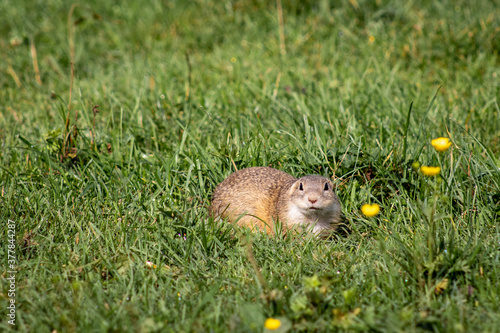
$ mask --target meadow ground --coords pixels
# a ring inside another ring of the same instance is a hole
[[[266,318],[275,318],[276,331],[491,332],[500,331],[500,109],[498,105],[500,68],[500,12],[496,1],[374,1],[156,1],[88,1],[76,6],[64,1],[4,1],[0,5],[0,86],[0,211],[1,253],[0,329],[43,332],[106,331],[152,332],[157,331],[262,332]],[[332,178],[350,231],[326,242],[305,235],[278,237],[249,233],[206,217],[212,189],[236,168],[269,165],[298,176],[315,173]],[[437,153],[430,140],[442,136],[452,140],[450,149]],[[373,217],[363,216],[359,208],[366,203],[380,204],[381,212]],[[441,167],[438,176],[425,176],[417,165]],[[15,300],[14,320],[9,316],[11,300]]]

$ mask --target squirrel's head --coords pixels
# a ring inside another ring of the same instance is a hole
[[[291,187],[289,191],[291,202],[294,205],[306,216],[329,215],[334,214],[340,211],[340,203],[338,198],[333,191],[333,183],[327,178],[315,175],[310,175],[298,179]]]

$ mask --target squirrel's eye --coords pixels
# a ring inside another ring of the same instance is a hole
[[[299,188],[300,191],[303,191],[303,185],[304,184],[300,183]]]
[[[324,190],[326,191],[330,190],[329,189],[328,183],[325,183],[325,185]]]

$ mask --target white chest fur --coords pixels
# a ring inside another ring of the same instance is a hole
[[[301,209],[299,207],[292,205],[287,215],[287,224],[295,226],[299,226],[307,228],[312,227],[312,232],[316,234],[321,232],[323,230],[331,228],[332,218],[331,216],[316,213]]]

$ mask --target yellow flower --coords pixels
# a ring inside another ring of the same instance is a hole
[[[370,217],[374,216],[378,214],[380,210],[380,206],[377,204],[369,205],[371,204],[366,204],[362,206],[361,209],[362,212],[365,216]]]
[[[441,169],[440,167],[424,166],[423,165],[420,169],[423,174],[427,176],[434,176],[439,174]]]
[[[146,262],[146,267],[149,268],[151,268],[156,269],[157,267],[156,265],[149,261]]]
[[[270,330],[274,330],[278,329],[281,325],[281,321],[279,319],[269,318],[265,321],[265,328]]]
[[[440,137],[432,140],[431,143],[434,148],[439,152],[443,152],[447,150],[451,145],[452,144],[450,140],[448,138]]]
[[[370,36],[369,38],[369,42],[373,43],[375,41],[375,37],[374,36]]]

